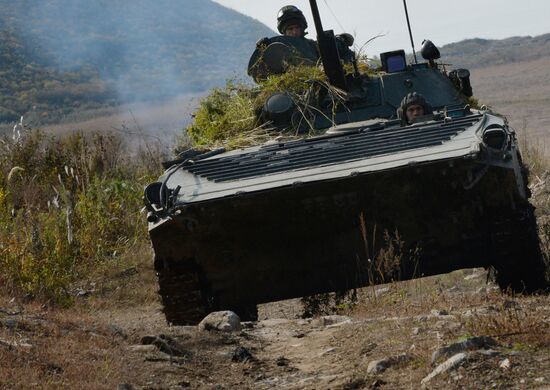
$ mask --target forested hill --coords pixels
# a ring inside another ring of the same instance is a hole
[[[257,21],[208,0],[0,0],[0,122],[12,121],[22,115],[38,117],[45,121],[56,120],[76,109],[85,109],[116,105],[121,102],[153,99],[193,92],[205,91],[215,85],[221,85],[232,73],[242,75],[256,40],[273,32]]]
[[[441,50],[442,60],[457,67],[478,68],[537,59],[550,56],[550,33],[538,36],[513,37],[501,40],[475,39],[469,39],[443,46]]]

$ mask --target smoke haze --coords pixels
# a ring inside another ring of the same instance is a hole
[[[224,83],[225,79],[233,75],[243,76],[247,62],[257,38],[273,34],[268,28],[256,21],[210,1],[198,0],[27,0],[10,1],[1,0],[0,5],[4,10],[1,22],[3,27],[9,26],[15,30],[22,40],[25,53],[30,63],[36,63],[65,72],[92,69],[114,89],[120,102],[153,99],[199,92]]]

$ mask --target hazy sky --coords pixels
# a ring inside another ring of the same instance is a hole
[[[468,38],[503,38],[520,35],[537,35],[550,33],[550,0],[524,0],[520,1],[492,0],[407,0],[409,13],[417,51],[423,39],[430,39],[438,46]],[[379,34],[386,35],[374,41],[367,48],[367,55],[376,55],[381,52],[403,48],[410,52],[410,43],[402,0],[317,0],[325,29],[334,29],[337,34],[344,30],[356,36],[356,43],[360,46],[370,38]],[[257,19],[276,31],[276,18],[278,10],[285,5],[292,4],[301,8],[309,22],[310,38],[315,39],[316,34],[310,11],[309,1],[303,0],[216,0],[214,1]]]

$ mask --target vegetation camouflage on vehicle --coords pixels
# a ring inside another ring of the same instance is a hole
[[[427,40],[421,50],[426,63],[407,64],[403,50],[381,54],[382,71],[375,74],[362,73],[355,62],[352,72],[346,72],[341,64],[332,31],[323,31],[315,0],[311,1],[326,79],[305,81],[307,87],[298,104],[293,93],[283,89],[265,96],[260,110],[249,109],[250,124],[278,134],[318,134],[309,138],[272,141],[262,145],[233,150],[216,149],[205,152],[189,150],[181,154],[158,181],[148,186],[145,192],[149,226],[164,309],[168,321],[175,324],[194,324],[210,311],[232,309],[245,319],[256,318],[256,304],[447,272],[461,268],[482,267],[494,269],[501,288],[529,292],[548,289],[547,266],[541,254],[533,208],[528,201],[527,174],[522,162],[515,134],[505,118],[490,111],[472,108],[468,103],[472,93],[467,70],[461,69],[448,73],[436,64],[440,52]],[[412,91],[423,94],[435,111],[405,126],[395,113],[403,97]],[[189,135],[200,143],[200,127],[210,123],[199,116]],[[254,53],[255,62],[262,61],[261,53]]]

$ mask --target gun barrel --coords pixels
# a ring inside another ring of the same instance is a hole
[[[318,37],[323,34],[324,34],[324,30],[322,24],[319,11],[316,0],[310,0],[310,4],[313,16],[314,22],[316,28],[317,34]]]
[[[348,88],[344,72],[336,44],[334,33],[332,30],[324,31],[321,20],[316,0],[310,0],[310,4],[317,32],[317,39],[321,58],[324,70],[328,78],[331,85],[346,91],[348,90]]]

